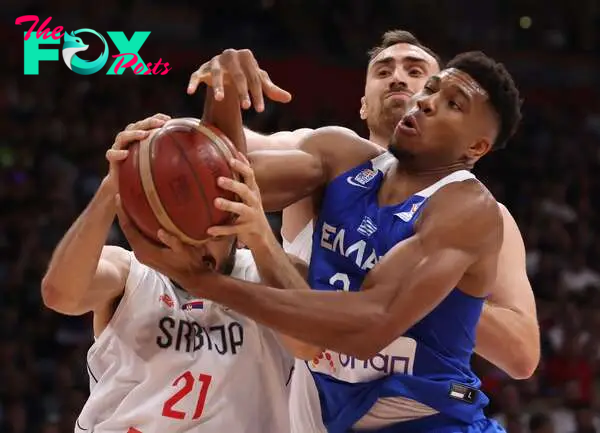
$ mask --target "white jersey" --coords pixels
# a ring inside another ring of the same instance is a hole
[[[288,386],[294,359],[287,353],[274,332],[235,312],[210,301],[197,299],[172,284],[168,278],[141,264],[131,255],[131,266],[123,297],[110,322],[89,350],[87,359],[91,393],[76,423],[75,433],[122,433],[235,432],[260,433],[289,431]],[[250,250],[238,250],[232,277],[257,282],[258,274]]]
[[[295,362],[294,372],[292,377],[289,404],[291,431],[293,433],[326,433],[326,429],[323,424],[319,399],[318,392],[310,371],[305,361],[298,359]],[[312,250],[313,221],[310,221],[291,243],[283,237],[283,246],[286,252],[298,257],[309,264]]]

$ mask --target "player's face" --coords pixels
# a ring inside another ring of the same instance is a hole
[[[210,238],[208,241],[198,248],[202,250],[200,255],[205,264],[211,268],[216,270],[221,273],[226,274],[230,274],[235,261],[235,254],[237,241],[236,237],[228,236],[226,237],[220,237]]]
[[[423,90],[418,93],[409,101],[406,114],[397,125],[391,140],[389,149],[400,160],[425,160],[430,167],[439,167],[467,161],[474,162],[490,150],[497,131],[496,119],[488,100],[487,92],[469,75],[457,69],[447,69],[428,79]]]
[[[436,59],[420,48],[406,43],[400,43],[387,48],[371,61],[368,68],[365,89],[365,94],[362,100],[360,114],[362,119],[367,121],[370,130],[380,132],[389,131],[390,135],[399,120],[405,113],[406,104],[412,95],[420,91],[429,77],[433,74],[440,72]]]

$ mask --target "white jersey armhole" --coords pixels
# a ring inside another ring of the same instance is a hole
[[[282,237],[283,239],[282,246],[285,252],[298,257],[308,264],[310,260],[312,249],[313,223],[312,218],[291,242]]]
[[[123,293],[111,318],[100,334],[100,335],[94,338],[95,343],[99,341],[107,334],[107,330],[115,326],[115,324],[119,322],[119,319],[125,309],[133,296],[138,289],[143,278],[149,269],[137,260],[133,252],[128,251],[130,258],[130,266]]]

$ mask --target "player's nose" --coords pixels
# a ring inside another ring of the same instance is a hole
[[[408,77],[406,73],[400,68],[396,68],[391,76],[391,80],[389,86],[391,91],[400,91],[408,89]]]
[[[420,111],[421,111],[426,115],[431,115],[435,114],[435,105],[432,97],[433,95],[429,96],[427,96],[423,98],[421,98],[417,101],[417,105]]]

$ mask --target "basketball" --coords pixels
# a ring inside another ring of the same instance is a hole
[[[182,118],[169,120],[163,127],[152,132],[148,138],[131,146],[128,157],[122,163],[119,174],[119,188],[123,209],[138,228],[146,237],[158,243],[157,232],[160,227],[179,238],[186,244],[197,245],[207,238],[206,230],[211,226],[227,224],[233,221],[233,215],[216,209],[214,205],[214,198],[221,197],[231,200],[236,200],[235,194],[217,187],[217,177],[236,177],[227,162],[235,155],[235,148],[229,139],[215,127],[191,118]]]

